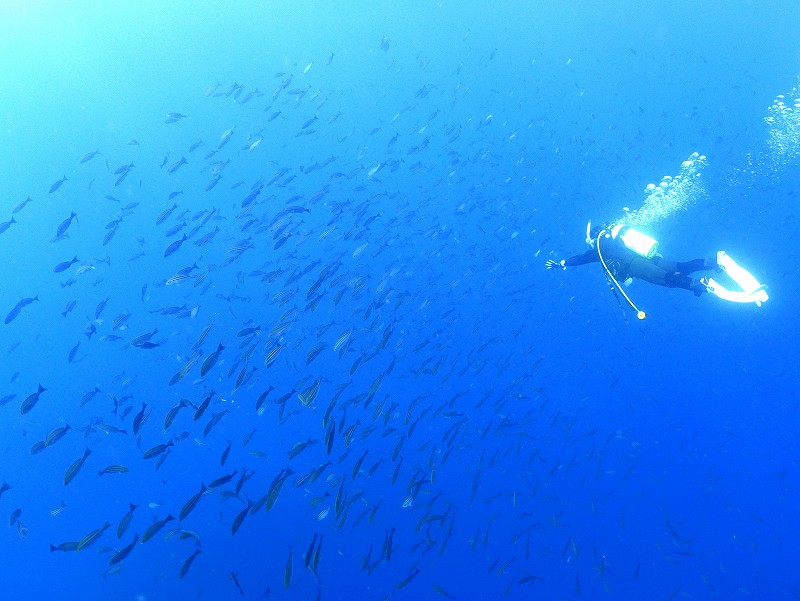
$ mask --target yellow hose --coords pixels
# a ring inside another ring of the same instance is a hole
[[[597,248],[600,261],[604,269],[622,295],[636,313],[639,320],[644,320],[646,317],[646,312],[639,310],[618,282],[608,267],[602,255],[600,241],[606,231],[604,230],[600,232],[597,238]]]

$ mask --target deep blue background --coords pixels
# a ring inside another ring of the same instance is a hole
[[[511,598],[795,598],[800,592],[796,575],[798,370],[793,307],[798,296],[796,191],[800,180],[800,113],[769,126],[765,120],[778,93],[794,104],[800,55],[795,2],[532,3],[416,2],[352,2],[342,9],[323,2],[154,3],[6,3],[0,12],[0,155],[4,169],[0,223],[28,196],[33,199],[0,238],[3,316],[23,297],[40,297],[1,331],[0,397],[17,395],[0,408],[0,481],[12,486],[0,498],[0,515],[21,515],[0,530],[0,582],[8,598],[155,599],[224,598]],[[693,151],[709,159],[683,209],[647,226],[665,255],[684,261],[724,249],[769,285],[770,301],[760,308],[638,283],[627,290],[649,319],[624,318],[596,265],[554,274],[543,263],[582,252],[585,221],[613,220],[646,201],[645,185],[676,174]],[[175,515],[200,486],[234,470],[253,472],[238,499],[208,494],[182,523],[174,521],[107,574],[109,558],[157,519]],[[235,537],[230,523],[287,466],[293,471],[272,510],[249,515]],[[169,258],[164,232],[206,210],[216,216]],[[330,457],[324,450],[323,413],[344,383],[332,417],[356,433],[348,448],[340,427]],[[96,544],[78,553],[49,553],[47,545],[79,540],[108,520],[112,526]],[[196,423],[187,407],[164,433],[164,415],[183,398],[197,405],[214,389],[214,400]],[[168,385],[209,323],[203,358],[185,379]],[[166,279],[194,263],[209,273],[199,285],[163,286]],[[319,379],[321,392],[308,408],[292,393],[281,414],[274,400]],[[183,580],[177,574],[196,543],[178,539],[177,527],[198,534],[202,551]],[[229,370],[253,344],[249,382],[237,389]],[[274,249],[278,215],[289,204],[310,210],[287,215],[287,243]],[[64,423],[73,428],[57,443],[32,456],[33,444]],[[324,533],[317,578],[303,566],[306,549]],[[171,439],[175,445],[159,470],[141,452]],[[282,352],[269,368],[263,361],[277,339],[269,331],[287,320]],[[113,532],[131,502],[139,506],[129,532],[119,541]],[[316,291],[324,296],[312,310],[308,291],[328,264],[338,268]],[[64,472],[88,447],[93,451],[73,483],[63,485]],[[31,412],[20,416],[19,405],[41,383],[48,389]],[[248,215],[240,215],[242,200],[257,181],[266,185]],[[106,227],[128,203],[136,203],[105,246]],[[226,349],[204,379],[199,364],[222,342]],[[134,348],[129,341],[156,328],[155,349]],[[64,240],[50,241],[71,210],[79,214]],[[338,521],[334,505],[342,480],[350,510]],[[143,403],[153,412],[134,438],[130,428]],[[295,486],[298,477],[330,460],[320,479]],[[260,335],[240,348],[240,330],[260,325]],[[290,460],[287,451],[308,438],[320,441]],[[186,306],[195,316],[160,315],[155,309]],[[202,431],[213,413],[230,411],[206,437]],[[218,185],[207,191],[215,161],[225,161]],[[135,168],[118,187],[114,170],[133,161]],[[391,558],[380,562],[386,533],[394,529]],[[351,343],[341,358],[332,347],[349,330]],[[128,466],[127,474],[97,476],[112,463]],[[221,230],[207,247],[192,242],[217,226]],[[56,275],[53,266],[75,255],[80,263]],[[112,330],[112,319],[127,312],[127,329]],[[254,401],[274,385],[261,416]],[[162,225],[155,218],[175,202],[179,206]],[[288,555],[294,560],[291,583],[283,586]],[[163,123],[171,110],[188,116],[176,124]],[[106,434],[98,423],[124,428],[128,434]],[[231,127],[231,142],[206,159]],[[319,342],[326,348],[308,365],[307,354]],[[183,156],[189,163],[171,175],[166,169]],[[83,407],[80,397],[97,387],[102,391]],[[220,467],[220,455],[231,440],[230,459]],[[239,255],[230,249],[244,239],[250,247]],[[94,149],[102,153],[83,165],[79,159]],[[230,573],[235,572],[247,597],[238,594]],[[48,188],[65,174],[68,179],[54,194]],[[421,517],[447,516],[418,528]],[[395,586],[418,569],[407,588]]]

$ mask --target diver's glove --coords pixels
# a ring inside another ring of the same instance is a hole
[[[546,269],[554,269],[558,268],[566,270],[565,260],[557,261],[550,259],[545,262]]]

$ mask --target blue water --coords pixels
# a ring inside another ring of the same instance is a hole
[[[6,3],[0,11],[0,223],[15,219],[1,235],[1,325],[0,490],[0,581],[7,599],[633,599],[795,599],[800,591],[794,558],[798,527],[797,355],[794,315],[800,127],[795,111],[777,125],[764,122],[779,93],[792,108],[800,56],[794,2],[719,3],[594,3],[354,2],[343,8],[322,2]],[[647,185],[675,175],[694,151],[708,158],[694,194],[647,227],[665,256],[685,261],[724,249],[769,286],[770,301],[759,307],[636,282],[626,292],[648,315],[644,321],[614,299],[597,264],[552,273],[543,264],[583,252],[585,223],[612,220],[644,203]],[[184,510],[191,498],[217,478],[233,474]],[[131,503],[138,506],[121,538],[116,532]],[[162,529],[142,544],[147,528],[171,516]],[[99,474],[111,465],[128,471]]]

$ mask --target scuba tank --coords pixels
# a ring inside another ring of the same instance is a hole
[[[622,241],[626,248],[645,258],[652,258],[656,253],[658,249],[658,243],[655,239],[628,226],[622,225],[616,225],[611,230],[611,237]]]

